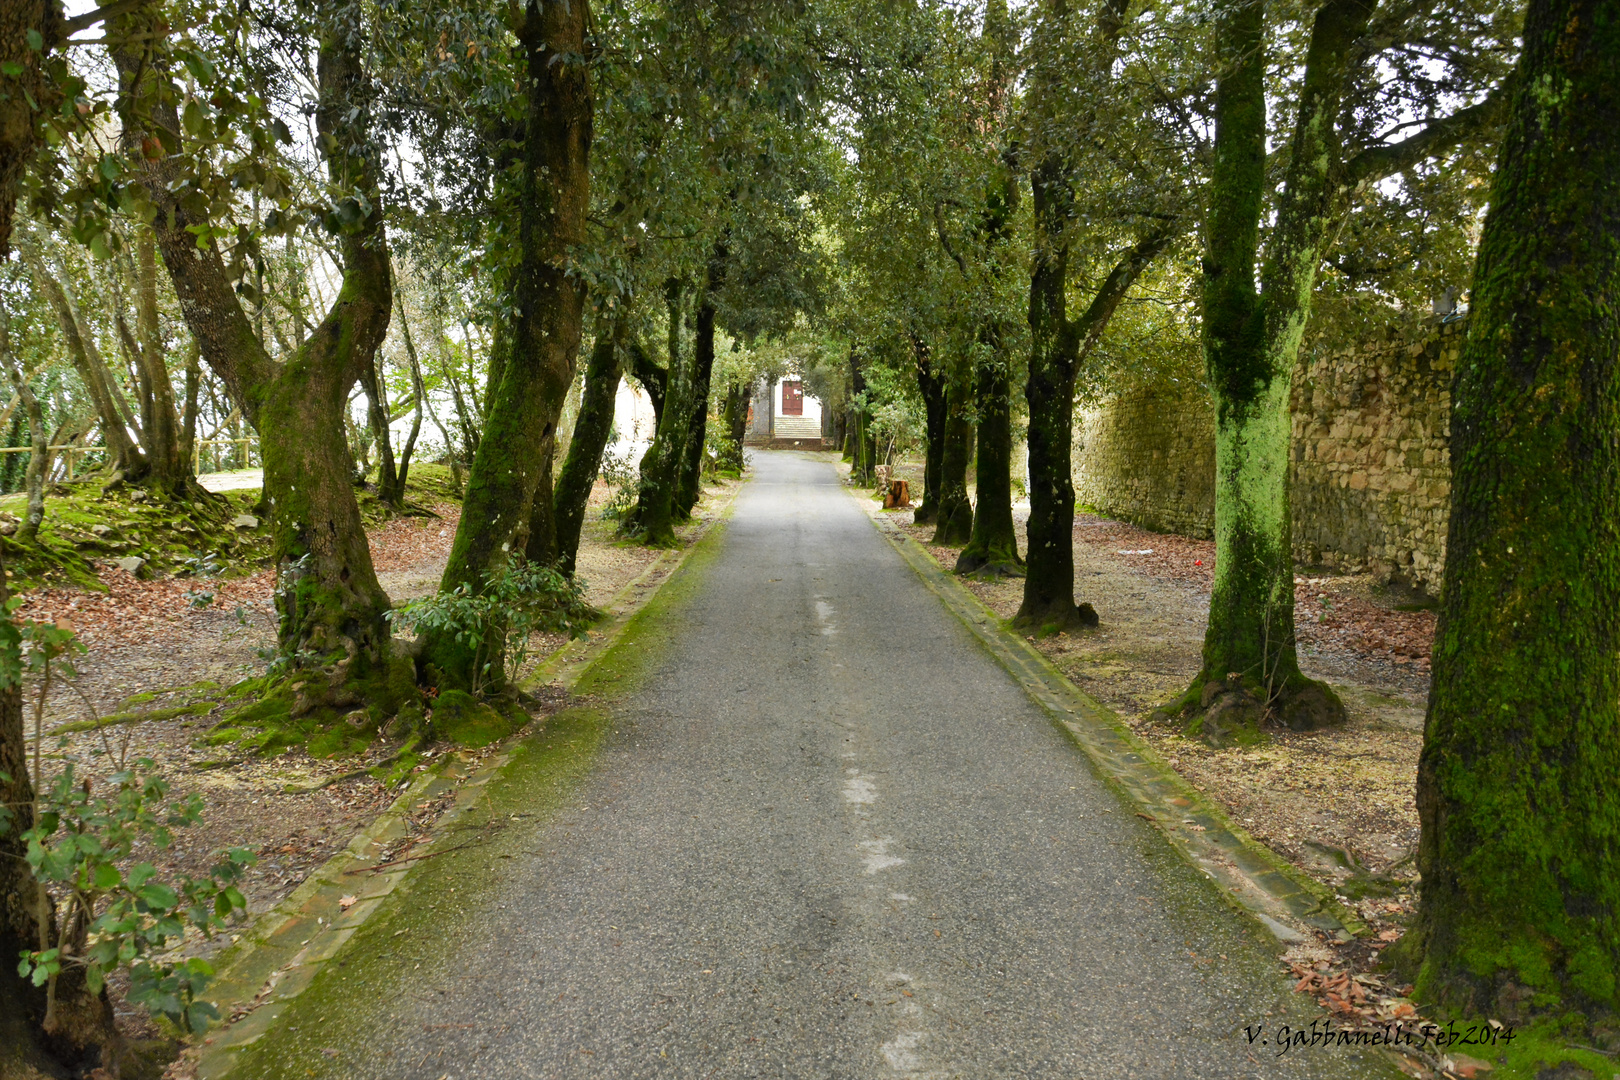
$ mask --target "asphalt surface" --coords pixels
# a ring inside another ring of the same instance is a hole
[[[1309,1022],[1308,1004],[1292,993],[1265,933],[1232,910],[1098,779],[1075,749],[914,576],[843,489],[831,464],[800,454],[760,453],[714,561],[684,611],[685,629],[623,702],[591,772],[560,812],[533,826],[494,894],[467,897],[461,916],[440,928],[450,946],[393,985],[353,988],[376,1001],[297,1035],[308,1059],[270,1054],[284,1073],[406,1078],[609,1077],[1231,1077],[1387,1075],[1385,1067],[1344,1049],[1276,1053],[1276,1025]],[[1267,1030],[1251,1043],[1245,1025]]]

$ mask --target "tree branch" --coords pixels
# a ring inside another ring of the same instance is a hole
[[[1356,155],[1345,166],[1341,191],[1363,187],[1486,133],[1503,123],[1514,83],[1512,77],[1503,80],[1484,101],[1431,123],[1419,132],[1400,142],[1372,147]]]

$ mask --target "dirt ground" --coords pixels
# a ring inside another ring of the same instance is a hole
[[[385,760],[399,748],[380,739],[358,758],[322,759],[298,749],[262,758],[199,742],[223,711],[216,704],[225,689],[266,669],[260,652],[273,644],[272,573],[268,568],[234,579],[139,579],[109,562],[98,567],[107,593],[52,587],[24,594],[23,617],[73,626],[89,651],[75,660],[78,675],[49,695],[43,723],[47,767],[72,761],[79,774],[99,779],[116,770],[117,762],[151,758],[179,794],[197,790],[207,800],[201,826],[178,830],[168,851],[141,853],[165,875],[203,875],[220,849],[242,846],[259,856],[241,886],[252,915],[271,908],[390,804],[409,774],[388,785],[368,775],[342,780],[315,791],[293,793]],[[373,563],[394,603],[430,594],[438,584],[459,519],[458,504],[436,503],[430,516],[393,517],[369,533]],[[613,492],[597,483],[577,559],[588,602],[601,608],[661,554],[615,537],[615,523],[599,516]],[[711,487],[692,521],[677,531],[684,540],[711,518],[733,483]],[[153,1034],[144,1012],[116,1003],[121,1024],[132,1036]],[[561,635],[536,635],[530,644],[531,664],[567,642]],[[538,717],[562,707],[567,695],[539,693]],[[422,749],[422,770],[453,747],[437,745]],[[115,721],[91,730],[73,730],[98,717]],[[213,596],[205,607],[195,603],[205,591]]]
[[[1434,614],[1423,598],[1397,585],[1380,587],[1367,575],[1339,575],[1301,570],[1295,581],[1301,664],[1307,674],[1333,684],[1346,702],[1350,718],[1344,727],[1310,734],[1273,729],[1259,746],[1214,749],[1149,719],[1152,711],[1184,690],[1198,672],[1214,561],[1213,542],[1153,532],[1091,514],[1077,513],[1074,531],[1077,598],[1095,606],[1102,624],[1095,630],[1031,640],[1075,683],[1116,711],[1193,785],[1215,800],[1244,828],[1306,872],[1335,889],[1377,932],[1397,937],[1416,900],[1414,855],[1418,834],[1415,781],[1426,704]],[[1021,602],[1022,580],[966,581],[966,585],[999,616],[1011,620]],[[931,545],[933,528],[909,525],[910,513],[898,511],[899,523],[949,569],[958,550]],[[1028,504],[1015,506],[1021,550],[1027,547]],[[913,479],[913,491],[922,490],[919,468],[897,473]],[[1393,937],[1375,938],[1368,961]]]

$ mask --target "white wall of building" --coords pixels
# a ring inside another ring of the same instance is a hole
[[[803,417],[807,420],[819,423],[822,417],[822,405],[818,398],[811,396],[807,391],[803,398]],[[793,379],[776,382],[773,390],[775,416],[780,417],[787,415],[783,411],[783,383],[787,381],[798,381]]]

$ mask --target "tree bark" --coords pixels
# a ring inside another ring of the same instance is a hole
[[[976,497],[969,540],[957,559],[955,573],[1016,576],[1023,573],[1012,512],[1011,469],[1012,440],[1011,429],[1010,381],[1000,328],[992,326],[988,330],[986,358],[975,366],[975,397],[978,413],[976,462],[975,467]]]
[[[265,503],[270,508],[274,557],[283,586],[278,590],[279,640],[286,655],[312,655],[316,674],[303,676],[290,710],[297,716],[320,708],[343,709],[365,700],[383,711],[397,707],[402,691],[387,675],[391,662],[385,613],[389,603],[376,578],[351,479],[353,467],[343,431],[349,391],[383,340],[391,313],[391,272],[378,187],[370,158],[352,148],[368,145],[366,102],[370,95],[357,46],[343,25],[323,28],[318,51],[316,124],[330,176],[340,190],[360,189],[372,204],[369,213],[352,197],[335,207],[331,218],[341,223],[343,275],[338,296],[322,322],[284,364],[271,360],[236,298],[217,247],[188,230],[195,222],[177,195],[177,166],[168,159],[148,163],[147,190],[159,209],[153,230],[188,324],[204,357],[261,436]],[[180,125],[172,104],[154,104],[158,68],[130,52],[116,54],[123,77],[121,107],[133,141],[140,143],[136,116],[151,115],[179,138]]]
[[[556,481],[554,510],[557,568],[571,576],[575,571],[579,543],[589,497],[601,468],[601,460],[613,428],[620,375],[620,346],[627,332],[628,313],[622,305],[612,318],[598,316],[597,334],[585,375],[583,399],[565,461]]]
[[[525,51],[528,92],[523,162],[517,193],[520,255],[512,283],[516,311],[504,329],[510,336],[498,386],[494,387],[467,484],[461,519],[441,586],[445,592],[464,584],[481,589],[489,576],[503,571],[517,534],[529,524],[536,492],[543,478],[549,481],[551,461],[545,456],[573,378],[582,329],[584,286],[569,270],[572,249],[585,242],[593,103],[588,69],[585,63],[588,4],[545,4],[529,0],[518,37]],[[472,650],[448,640],[431,638],[426,649],[452,686],[471,685]]]
[[[41,407],[28,381],[27,376],[11,349],[9,334],[9,313],[0,302],[0,358],[26,416],[30,437],[30,453],[25,476],[26,512],[14,538],[20,546],[36,543],[44,512],[44,493],[46,473],[50,463],[49,432]]]
[[[1417,972],[1417,994],[1448,1009],[1521,1023],[1529,1010],[1611,1016],[1620,1005],[1620,796],[1620,521],[1620,445],[1620,335],[1613,314],[1620,302],[1620,137],[1620,18],[1607,0],[1530,0],[1517,82],[1477,259],[1469,330],[1458,368],[1451,418],[1452,502],[1432,686],[1418,780],[1422,888],[1417,923],[1401,947]]]
[[[150,471],[148,486],[157,487],[175,497],[187,497],[196,491],[191,460],[181,447],[180,423],[165,357],[158,311],[155,241],[151,228],[141,228],[136,246],[137,314],[135,358],[141,370],[143,387],[143,445]]]
[[[379,502],[395,510],[403,507],[403,491],[392,448],[386,391],[374,355],[361,371],[359,381],[367,400],[368,427],[377,447],[379,470],[377,491]]]
[[[724,283],[728,256],[725,240],[716,240],[707,265],[705,286],[694,319],[694,354],[692,398],[674,508],[677,519],[688,519],[702,494],[702,473],[706,444],[712,372],[715,353],[715,295]]]
[[[641,462],[637,506],[625,520],[625,525],[637,532],[647,546],[672,547],[676,541],[674,530],[676,488],[692,407],[695,352],[681,349],[683,284],[672,278],[666,285],[666,302],[669,312],[668,359],[665,406],[660,416],[655,435]]]
[[[30,244],[22,249],[36,285],[55,313],[70,357],[90,398],[101,426],[109,461],[109,470],[114,479],[136,480],[147,474],[147,461],[129,434],[124,413],[118,406],[118,393],[105,359],[83,322],[76,299],[65,284],[47,268],[40,252]]]
[[[913,524],[932,524],[936,519],[940,503],[945,443],[946,383],[943,373],[939,371],[927,342],[913,331],[911,338],[916,365],[917,383],[924,403],[926,438],[923,495],[913,514]]]

